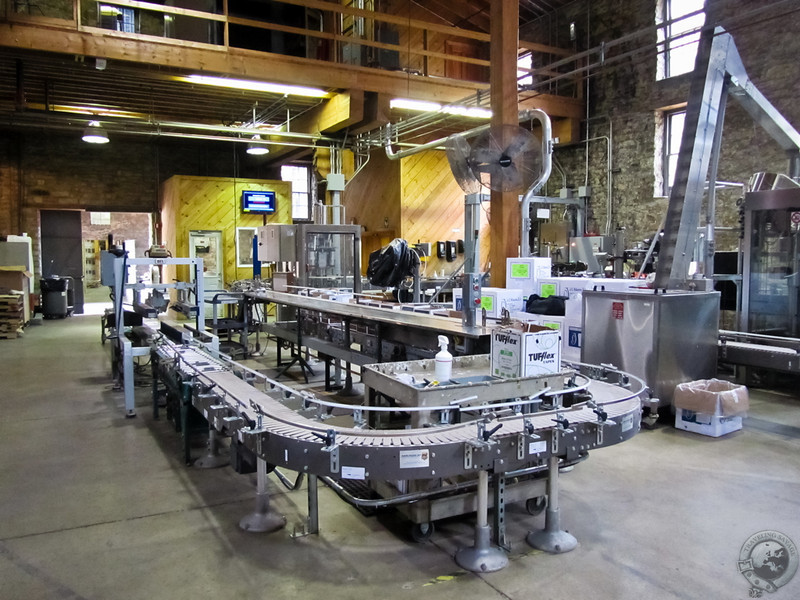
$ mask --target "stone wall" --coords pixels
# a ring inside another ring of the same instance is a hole
[[[566,172],[566,183],[571,188],[588,182],[594,192],[590,205],[588,227],[591,233],[605,233],[607,225],[612,233],[617,227],[626,227],[629,246],[636,241],[650,236],[657,230],[666,210],[667,200],[660,197],[661,182],[655,157],[661,151],[658,111],[687,102],[690,74],[656,82],[657,59],[654,49],[656,33],[651,31],[628,42],[608,49],[604,57],[606,64],[595,69],[588,80],[589,120],[583,123],[583,138],[604,138],[588,143],[588,176],[585,144],[556,147],[555,156]],[[790,6],[772,10],[767,0],[718,0],[707,2],[710,22],[721,23],[731,32],[749,76],[758,88],[794,126],[800,127],[800,104],[796,102],[800,87],[800,63],[796,58],[800,41],[794,33],[800,28],[800,13]],[[628,3],[624,9],[615,0],[593,0],[572,3],[540,23],[535,23],[523,35],[558,41],[568,40],[570,23],[575,23],[577,50],[596,48],[636,31],[642,31],[654,24],[656,0]],[[788,162],[782,149],[732,99],[726,113],[718,180],[744,183],[757,171],[785,172]],[[718,226],[737,227],[739,190],[718,195]],[[607,222],[607,145],[605,137],[612,138],[611,219]],[[738,235],[720,236],[718,249],[735,249]],[[553,196],[563,181],[556,170],[546,190]],[[625,57],[620,56],[637,48],[644,50]],[[597,62],[600,54],[592,54],[589,62]]]

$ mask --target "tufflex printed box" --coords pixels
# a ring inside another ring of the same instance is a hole
[[[516,378],[559,373],[561,364],[561,337],[559,331],[529,323],[512,328],[498,328],[493,330],[491,344],[491,358],[490,367],[492,376],[503,378]]]

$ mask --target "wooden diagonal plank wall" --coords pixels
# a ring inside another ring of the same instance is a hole
[[[264,224],[264,215],[241,213],[241,193],[245,190],[276,191],[277,212],[266,217],[267,223],[291,223],[291,183],[280,181],[232,178],[216,178],[181,176],[173,176],[162,186],[162,240],[175,257],[189,257],[188,239],[190,230],[219,230],[223,232],[224,260],[224,280],[226,285],[238,279],[253,278],[252,268],[239,268],[236,262],[236,227],[257,227]],[[180,267],[170,276],[186,282],[190,276],[187,267]]]

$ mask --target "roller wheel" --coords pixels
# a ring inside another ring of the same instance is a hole
[[[430,539],[435,529],[434,522],[427,522],[425,523],[416,523],[412,524],[410,533],[413,540],[418,543],[424,542]]]
[[[536,516],[542,513],[546,507],[547,503],[547,499],[546,496],[541,496],[537,497],[528,499],[525,504],[526,511],[532,516]]]

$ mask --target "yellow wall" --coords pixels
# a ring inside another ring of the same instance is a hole
[[[427,261],[426,274],[432,276],[434,271],[450,275],[464,260],[460,253],[455,261],[449,262],[435,257],[435,242],[464,239],[464,193],[453,178],[445,153],[441,151],[424,152],[396,161],[389,160],[382,149],[374,149],[368,164],[348,183],[343,197],[347,210],[347,222],[354,221],[364,227],[362,267],[365,273],[368,253],[381,247],[396,237],[405,239],[408,243],[431,242],[433,256]],[[488,201],[481,212],[481,224],[482,270],[488,255]]]
[[[427,275],[432,276],[434,270],[449,275],[463,263],[464,255],[458,254],[456,260],[452,262],[436,258],[435,241],[464,240],[464,193],[453,177],[445,152],[439,151],[427,151],[401,159],[402,200],[401,207],[402,237],[410,243],[428,242],[432,244],[432,257],[427,260]],[[485,270],[485,262],[488,256],[488,201],[481,212],[481,271]]]
[[[219,178],[184,176],[173,176],[162,185],[161,238],[174,257],[189,257],[189,231],[194,230],[219,230],[223,232],[224,278],[226,287],[234,280],[253,278],[252,268],[239,268],[236,263],[236,227],[258,227],[265,223],[265,215],[247,214],[241,212],[241,194],[243,190],[276,191],[276,213],[266,216],[266,223],[291,223],[291,182],[230,178]],[[179,267],[176,272],[167,272],[165,276],[183,281],[189,281],[188,267]]]

